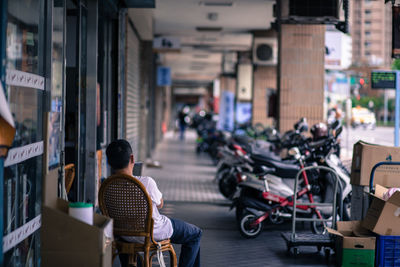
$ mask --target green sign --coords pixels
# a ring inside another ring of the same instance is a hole
[[[396,87],[396,73],[394,72],[386,71],[373,71],[371,74],[371,88],[374,89],[395,89]]]

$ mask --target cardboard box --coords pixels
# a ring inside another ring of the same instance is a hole
[[[367,230],[361,227],[360,221],[338,221],[337,224],[337,230],[335,230],[328,228],[328,232],[336,236],[336,241],[337,265],[345,267],[356,266],[361,266],[365,267],[369,266],[373,267],[375,260],[375,248],[376,238]]]
[[[364,219],[367,213],[369,206],[369,186],[352,185],[351,206],[351,220],[355,220],[360,221]]]
[[[45,206],[43,207],[42,216],[41,243],[41,256],[42,266],[56,267],[71,266],[77,266],[94,267],[102,266],[107,267],[112,266],[112,234],[113,228],[112,219],[106,217],[98,214],[94,214],[94,225],[90,225],[80,221],[68,215],[68,202],[58,199],[56,208],[52,208]]]
[[[363,227],[367,228],[377,234],[382,235],[400,235],[400,192],[398,191],[393,194],[387,201],[383,200],[383,196],[388,189],[379,185],[375,185],[375,194],[371,195],[373,199],[369,208],[367,214],[362,223]]]
[[[362,141],[360,141],[354,144],[353,152],[353,156],[351,172],[351,184],[365,186],[369,185],[371,171],[374,165],[383,161],[400,161],[400,148],[396,147],[381,146],[367,143]],[[400,187],[400,166],[394,166],[381,166],[375,171],[374,184],[379,184],[388,187]]]

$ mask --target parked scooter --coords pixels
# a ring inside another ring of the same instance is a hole
[[[245,181],[239,184],[240,189],[233,199],[232,208],[236,207],[236,214],[240,233],[247,238],[254,238],[260,234],[264,220],[269,219],[271,223],[278,224],[282,223],[286,219],[290,219],[292,215],[294,179],[283,178],[273,174],[277,170],[265,167],[260,167],[265,170],[263,172],[258,169],[253,171],[258,175],[243,172],[241,175],[246,177]],[[305,198],[312,203],[315,198],[320,202],[331,203],[333,194],[334,178],[324,172],[310,173],[302,172],[302,179],[301,188],[299,188],[297,198]],[[309,146],[316,151],[308,155],[316,156],[325,153],[325,157],[320,158],[319,164],[323,163],[336,170],[341,167],[335,162],[333,153],[326,154],[326,150],[332,151],[332,147],[335,143],[334,141],[341,132],[339,128],[336,136],[332,136],[317,143],[313,143]],[[341,183],[340,189],[341,198],[344,202],[343,215],[343,219],[348,219],[349,206],[350,202],[346,203],[346,200],[350,199],[350,185],[349,177],[342,171],[338,171]],[[331,208],[324,207],[318,209],[300,205],[297,212],[299,216],[324,218],[332,213]],[[302,155],[297,148],[293,148],[289,152],[299,161],[300,169],[304,168],[306,156]],[[312,227],[313,231],[317,233],[324,231],[323,225],[313,222]]]
[[[220,192],[228,199],[232,198],[237,189],[237,184],[241,181],[238,174],[238,169],[251,172],[251,170],[254,166],[265,165],[276,169],[279,176],[285,177],[288,175],[293,177],[299,169],[298,163],[290,158],[283,159],[274,152],[278,146],[278,142],[272,144],[264,140],[254,140],[245,136],[233,136],[230,146],[229,144],[220,149],[220,160],[217,166],[216,180],[218,184]],[[300,147],[302,151],[306,149],[307,138],[301,134],[308,129],[308,125],[304,117],[294,125],[294,129],[285,133],[284,143],[279,144],[279,148]]]

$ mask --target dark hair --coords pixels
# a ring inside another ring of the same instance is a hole
[[[130,156],[132,153],[132,149],[128,141],[127,141],[123,139],[119,139],[114,141],[109,144],[106,150],[107,161],[114,170],[122,169],[128,166],[130,158]]]

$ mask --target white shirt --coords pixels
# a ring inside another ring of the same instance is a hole
[[[157,206],[161,204],[162,194],[158,188],[156,183],[153,178],[145,176],[138,176],[134,178],[136,178],[143,184],[147,191],[152,201],[152,216],[154,221],[153,236],[155,241],[159,241],[167,239],[171,237],[173,233],[173,229],[172,224],[170,219],[164,215],[160,214]],[[143,242],[143,238],[140,239],[141,241],[136,237],[123,236],[124,239],[129,242]]]

